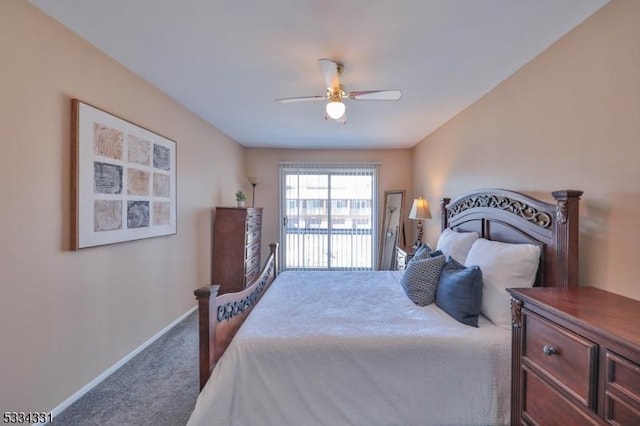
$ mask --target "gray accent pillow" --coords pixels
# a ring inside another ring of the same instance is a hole
[[[428,244],[424,243],[419,247],[415,250],[414,255],[411,260],[418,260],[425,259],[429,257],[432,250],[430,246]]]
[[[430,257],[434,257],[442,255],[444,255],[444,253],[440,250],[433,250],[435,251],[431,251],[429,254]]]
[[[434,302],[436,298],[440,273],[445,263],[445,255],[423,259],[413,259],[408,264],[401,278],[400,282],[403,289],[409,298],[418,306],[425,306]]]
[[[446,312],[453,318],[462,323],[471,326],[478,327],[478,317],[480,313],[482,304],[482,291],[483,287],[482,272],[479,266],[475,266],[465,267],[452,258],[450,258],[443,267],[440,276],[436,300],[436,305]]]

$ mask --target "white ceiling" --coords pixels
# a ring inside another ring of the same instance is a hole
[[[195,0],[29,0],[33,4],[246,147],[345,148],[402,148],[414,145],[487,92],[605,4],[606,0]],[[401,101],[347,101],[347,124],[324,119],[324,102],[281,104],[275,98],[326,94],[317,59],[328,58],[345,63],[342,81],[346,90],[402,89]]]

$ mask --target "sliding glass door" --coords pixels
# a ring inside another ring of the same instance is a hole
[[[376,256],[377,168],[376,164],[328,164],[284,163],[280,165],[281,237],[283,258],[281,263],[284,269],[327,270],[370,270],[374,268]]]

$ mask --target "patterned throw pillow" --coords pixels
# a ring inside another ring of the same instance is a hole
[[[407,266],[400,280],[402,288],[410,299],[418,306],[425,306],[434,302],[436,297],[440,273],[445,263],[445,255],[435,256],[424,259],[412,260]]]

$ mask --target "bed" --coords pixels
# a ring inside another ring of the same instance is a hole
[[[394,271],[349,272],[310,272],[288,271],[278,274],[277,244],[270,244],[271,253],[259,277],[242,292],[217,296],[217,286],[208,286],[195,291],[199,306],[201,393],[188,424],[255,425],[347,425],[509,424],[511,381],[520,379],[511,375],[511,332],[492,316],[478,315],[477,328],[461,323],[435,303],[418,307],[403,291],[403,273]],[[552,192],[556,203],[548,203],[514,192],[503,190],[478,190],[452,200],[441,199],[441,219],[443,235],[453,232],[455,237],[474,234],[485,244],[537,248],[531,284],[548,287],[577,287],[578,259],[578,202],[582,192],[569,190]],[[510,316],[509,300],[500,301],[498,309]],[[485,255],[472,247],[468,255],[480,260]]]

